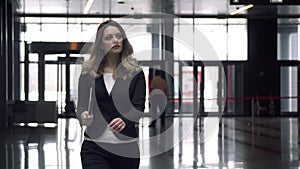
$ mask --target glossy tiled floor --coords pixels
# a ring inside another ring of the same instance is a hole
[[[163,129],[158,123],[156,128],[148,128],[148,119],[144,118],[139,125],[141,157],[141,162],[140,169],[196,169],[200,168],[237,169],[291,169],[300,168],[299,123],[299,118],[256,118],[254,122],[247,118],[223,118],[219,124],[219,119],[212,117],[203,119],[200,126],[193,127],[194,119],[187,117],[177,118],[168,118],[166,126]],[[6,131],[1,131],[0,148],[0,169],[22,169],[26,168],[35,169],[80,169],[81,165],[79,153],[82,140],[82,131],[76,119],[59,119],[58,124],[54,126],[16,126]]]

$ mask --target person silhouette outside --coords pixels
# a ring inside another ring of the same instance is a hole
[[[132,57],[133,51],[132,47],[127,38],[124,30],[119,24],[111,19],[100,24],[97,30],[96,39],[92,48],[90,58],[83,65],[81,74],[79,78],[78,93],[78,103],[77,116],[79,121],[82,126],[87,126],[85,132],[80,154],[83,169],[138,169],[140,162],[140,153],[138,145],[138,134],[136,125],[144,114],[146,95],[146,82],[142,69],[138,64],[136,59]]]
[[[155,76],[153,78],[150,83],[150,109],[152,117],[149,127],[155,127],[157,119],[160,118],[161,122],[161,124],[164,128],[165,124],[165,113],[167,101],[167,96],[166,98],[167,92],[167,84],[165,78],[164,72],[160,70],[156,70],[155,72]]]

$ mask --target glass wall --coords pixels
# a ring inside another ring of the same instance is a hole
[[[298,80],[299,72],[299,68],[295,62],[300,60],[299,42],[300,36],[300,20],[297,18],[285,18],[283,19],[278,19],[278,24],[277,45],[278,49],[277,50],[277,58],[282,64],[280,71],[281,73],[280,79],[281,83],[280,85],[281,89],[280,94],[281,92],[281,112],[290,114],[290,112],[298,112],[298,97],[299,85]]]
[[[208,19],[204,18],[192,18],[190,19],[176,19],[174,29],[174,53],[175,57],[179,60],[194,60],[201,61],[199,60],[228,61],[242,61],[247,60],[247,19],[220,19],[212,18]],[[211,51],[206,51],[208,47]]]
[[[247,24],[246,19],[237,18],[231,19],[203,18],[198,18],[182,19],[174,18],[173,47],[173,53],[172,70],[175,82],[172,83],[176,91],[173,93],[174,102],[178,102],[180,92],[184,105],[185,111],[190,113],[194,111],[191,102],[194,96],[193,93],[193,68],[181,63],[188,61],[243,61],[247,60]],[[109,18],[83,18],[61,17],[25,17],[20,20],[26,29],[21,34],[22,44],[33,42],[94,42],[95,36],[98,24]],[[129,18],[116,18],[115,20],[123,26],[134,49],[134,57],[137,58],[141,65],[149,61],[161,61],[163,65],[167,64],[163,50],[163,41],[162,26],[163,20],[158,18],[145,18],[141,19]],[[46,54],[44,59],[47,63],[44,70],[45,76],[44,88],[45,100],[57,100],[59,104],[65,100],[64,94],[66,81],[65,76],[59,73],[65,74],[65,67],[57,62],[57,57],[67,57],[64,54],[58,53],[56,54]],[[35,61],[30,61],[28,82],[35,84],[29,87],[29,100],[39,100],[38,91],[38,56]],[[215,98],[216,94],[211,95],[208,91],[212,90],[216,86],[210,86],[210,83],[206,82],[204,95],[208,98]],[[213,105],[212,108],[207,107],[204,111],[215,111],[219,108],[211,101],[205,101]],[[21,59],[21,83],[25,83],[24,76],[24,63]],[[21,99],[24,99],[24,84],[21,84]],[[73,93],[71,97],[75,100],[76,91],[74,87],[70,86]],[[71,66],[71,72],[79,73]],[[24,58],[25,53],[21,53],[21,58]],[[74,78],[78,76],[72,74],[70,77]],[[21,50],[24,51],[24,45],[21,45]],[[179,74],[179,69],[181,69],[181,77]],[[178,111],[178,105],[174,112]],[[30,53],[30,57],[35,54]],[[213,79],[219,77],[209,77]],[[64,103],[60,107],[64,107]],[[214,75],[210,73],[210,76]],[[198,84],[198,90],[200,89]]]
[[[38,82],[38,55],[34,54],[30,55],[29,56],[29,79],[31,79],[27,82],[29,82],[29,96],[28,94],[29,100],[36,101],[38,100]]]
[[[277,53],[277,59],[279,60],[294,61],[298,61],[300,60],[299,49],[299,43],[298,43],[300,35],[300,25],[296,19],[297,22],[294,24],[290,24],[291,20],[296,20],[294,19],[278,19],[278,31],[277,40],[278,38],[277,44],[278,48]]]
[[[298,86],[297,88],[298,80],[298,67],[294,66],[288,67],[284,66],[286,67],[281,67],[281,85],[280,83],[281,88],[281,92],[280,92],[282,97],[281,102],[281,112],[297,112],[298,110],[298,105],[297,101],[298,101],[297,97],[298,93]]]

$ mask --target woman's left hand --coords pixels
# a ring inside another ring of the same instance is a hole
[[[126,123],[120,118],[116,118],[112,120],[109,124],[109,128],[113,131],[120,132],[126,127]]]

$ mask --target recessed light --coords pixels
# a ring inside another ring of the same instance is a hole
[[[241,7],[242,8],[236,8],[236,10],[231,12],[230,15],[235,15],[242,12],[247,10],[255,6],[253,4],[249,4],[249,5]]]

